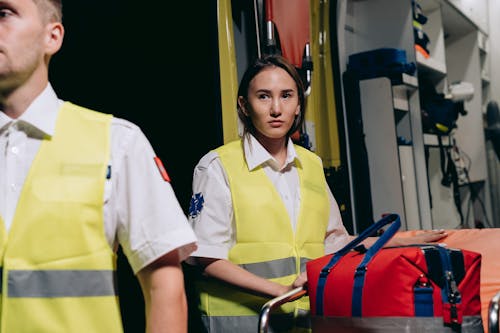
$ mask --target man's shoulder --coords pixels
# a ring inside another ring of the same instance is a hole
[[[112,115],[99,111],[94,110],[88,107],[85,107],[71,102],[65,101],[67,102],[63,102],[61,106],[61,110],[65,112],[69,112],[74,115],[76,115],[87,118],[102,119],[109,119],[113,116]]]
[[[99,118],[104,118],[111,119],[111,124],[114,129],[118,129],[119,131],[136,132],[140,132],[141,128],[136,124],[131,121],[124,118],[118,117],[110,113],[108,113],[98,110],[72,103],[73,102],[65,102],[62,106],[63,109],[69,110],[73,112],[79,112]]]

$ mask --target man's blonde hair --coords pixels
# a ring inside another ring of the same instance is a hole
[[[62,0],[33,0],[39,9],[42,15],[50,22],[62,22]]]

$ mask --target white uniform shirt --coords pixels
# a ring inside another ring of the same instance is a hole
[[[111,129],[111,139],[110,178],[105,181],[104,212],[105,234],[109,244],[115,251],[120,243],[134,273],[168,252],[178,249],[179,260],[185,259],[195,248],[196,238],[178,201],[170,184],[163,179],[154,161],[155,154],[151,145],[139,127],[125,119],[113,118]],[[33,102],[20,118],[12,119],[0,111],[0,214],[3,218],[6,230],[10,229],[20,193],[32,162],[40,146],[42,138],[46,135],[53,136],[58,112],[63,101],[59,100],[50,84]]]
[[[218,155],[215,151],[211,151],[201,158],[194,171],[193,180],[193,196],[190,207],[189,220],[198,238],[198,248],[191,256],[227,259],[229,250],[235,243],[235,224],[230,190],[227,177]],[[299,179],[294,160],[299,159],[294,148],[291,139],[288,143],[286,165],[280,169],[277,162],[253,136],[249,135],[249,140],[244,139],[244,152],[248,167],[252,170],[261,165],[269,178],[275,186],[286,206],[293,228],[295,229],[300,201],[300,194]],[[331,253],[339,249],[349,241],[347,232],[342,223],[340,211],[331,191],[327,189],[330,201],[330,210],[329,219],[325,241],[325,253]]]

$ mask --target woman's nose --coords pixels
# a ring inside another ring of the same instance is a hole
[[[277,116],[281,114],[281,108],[279,104],[279,100],[276,99],[272,101],[270,113],[273,116]]]

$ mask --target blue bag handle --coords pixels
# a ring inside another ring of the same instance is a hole
[[[391,225],[377,240],[367,251],[362,261],[355,271],[355,283],[353,295],[353,315],[358,315],[358,310],[355,310],[354,308],[360,308],[357,303],[361,299],[360,295],[364,278],[364,273],[366,270],[366,266],[372,258],[395,234],[399,229],[401,225],[399,214],[389,214],[367,228],[357,237],[333,255],[328,264],[323,267],[320,273],[317,286],[316,311],[317,315],[323,315],[324,294],[324,290],[327,278],[334,265],[345,255],[353,249],[364,240],[377,231],[386,225],[392,223]]]

